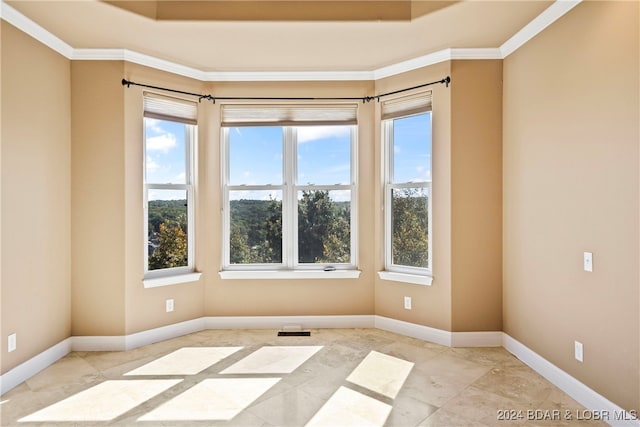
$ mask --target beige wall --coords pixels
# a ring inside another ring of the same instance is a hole
[[[431,87],[433,94],[432,133],[433,144],[432,153],[433,198],[432,202],[433,266],[434,278],[432,287],[382,280],[375,276],[375,313],[382,316],[445,330],[451,330],[451,154],[451,88],[444,85],[435,85]],[[383,93],[442,79],[451,74],[451,62],[446,62],[422,69],[376,81],[376,93]],[[376,192],[375,196],[376,244],[376,256],[375,271],[382,271],[384,267],[382,192],[381,128],[375,125],[375,151],[376,165],[375,170]],[[412,310],[404,310],[403,305],[403,296],[412,296]],[[377,110],[378,119],[380,114]]]
[[[639,341],[639,175],[639,2],[584,2],[506,59],[504,65],[504,326],[505,332],[607,398],[628,410],[640,410]],[[593,252],[593,274],[582,271],[582,257],[584,251]],[[584,363],[573,360],[574,340],[584,343]]]
[[[124,266],[125,262],[124,159],[125,146],[124,135],[124,90],[120,84],[124,69],[124,63],[119,61],[96,62],[92,61],[73,61],[71,65],[72,157],[72,235],[72,335],[123,335],[125,331],[125,307]]]
[[[124,278],[125,300],[126,335],[133,333],[183,321],[202,317],[204,313],[204,281],[154,288],[144,288],[142,283],[144,272],[144,252],[146,248],[143,227],[143,157],[144,153],[143,138],[143,89],[135,86],[125,89],[121,85],[119,90],[124,91],[124,103],[118,106],[124,118],[124,148],[123,155],[124,169],[124,212],[125,230],[124,234],[125,274]],[[118,84],[123,77],[129,80],[172,88],[195,93],[203,93],[204,83],[129,63],[125,63],[124,74],[110,77],[111,82]],[[198,197],[196,201],[196,269],[206,271],[202,268],[204,261],[212,255],[206,248],[211,235],[203,231],[210,220],[211,213],[203,208],[208,192],[203,174],[211,171],[211,166],[201,159],[197,184]],[[210,143],[206,125],[198,128],[198,148],[203,151]],[[208,123],[206,103],[199,104],[199,123]],[[174,312],[166,313],[165,301],[170,298],[174,300]]]
[[[70,336],[70,75],[70,65],[68,60],[52,51],[2,20],[0,25],[1,33],[2,126],[1,131],[2,171],[2,253],[1,372],[5,372],[20,363],[36,355]],[[7,353],[7,335],[17,332],[17,351]]]
[[[502,60],[484,61],[453,61],[451,69],[452,82],[451,89],[451,207],[452,331],[502,331]]]
[[[502,175],[502,61],[454,61],[436,65],[376,82],[376,93],[383,93],[451,76],[451,86],[433,85],[433,152],[432,156],[433,180],[433,270],[434,278],[432,286],[423,286],[376,279],[376,314],[413,323],[450,331],[499,331],[502,327],[502,263],[501,221],[502,201],[501,185]],[[383,213],[379,208],[376,212],[377,272],[384,266],[383,229]],[[382,206],[381,149],[380,129],[376,129],[376,183],[376,206]],[[403,296],[412,296],[412,310],[404,310]]]

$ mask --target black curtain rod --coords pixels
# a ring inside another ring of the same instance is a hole
[[[122,79],[121,84],[128,88],[132,85],[153,89],[165,91],[190,96],[197,97],[200,103],[203,99],[211,101],[215,104],[216,100],[242,100],[240,101],[251,100],[278,101],[356,101],[369,102],[373,100],[380,101],[380,98],[437,84],[445,84],[447,88],[452,80],[448,76],[443,79],[407,88],[381,94],[372,96],[356,97],[244,97],[222,96],[218,97],[210,94],[205,95],[156,86],[144,84]]]

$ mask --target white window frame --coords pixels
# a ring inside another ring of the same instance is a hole
[[[286,273],[277,278],[297,278],[302,277],[325,278],[323,274],[311,276],[303,276],[296,274],[289,275],[285,272],[320,272],[335,273],[326,269],[344,271],[357,269],[357,232],[358,228],[357,217],[357,175],[357,125],[351,125],[350,142],[350,183],[330,185],[301,185],[297,183],[297,126],[278,126],[283,128],[283,158],[282,185],[230,185],[229,130],[232,126],[221,128],[221,165],[223,205],[222,238],[223,253],[221,277],[226,278],[245,278],[245,276],[234,276],[233,272],[255,272],[259,275],[250,275],[246,278],[276,278],[269,274],[260,277],[260,272],[269,272],[280,271]],[[242,264],[230,264],[230,191],[264,191],[266,190],[280,190],[282,195],[282,263]],[[350,263],[298,263],[298,192],[307,190],[328,191],[350,190]],[[358,275],[345,274],[330,274],[326,277],[357,277]]]
[[[146,175],[146,146],[147,138],[145,125],[143,125],[143,175],[144,179],[143,190],[144,251],[144,271],[145,287],[161,286],[198,280],[200,276],[194,276],[189,273],[195,273],[195,168],[196,162],[195,158],[197,146],[197,124],[188,124],[178,118],[174,120],[169,116],[158,119],[165,121],[174,121],[185,125],[185,184],[148,183]],[[148,192],[155,189],[162,190],[178,190],[186,192],[187,208],[187,266],[149,270],[148,237]],[[175,280],[152,280],[169,277],[178,276]]]
[[[383,149],[384,193],[384,257],[385,271],[379,273],[382,279],[429,285],[433,274],[433,263],[432,206],[432,181],[407,182],[397,183],[393,182],[394,173],[393,169],[394,161],[394,120],[427,113],[426,111],[418,113],[402,115],[382,121]],[[393,263],[393,241],[392,194],[393,190],[404,188],[424,188],[428,198],[428,268],[408,266]],[[432,113],[429,118],[432,122]],[[424,278],[417,277],[415,276],[424,276]]]

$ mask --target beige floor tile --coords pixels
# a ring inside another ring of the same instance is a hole
[[[32,391],[44,391],[58,389],[65,386],[82,385],[90,383],[101,378],[101,373],[84,359],[74,354],[70,354],[54,363],[45,370],[28,379],[26,383]]]
[[[510,367],[501,367],[493,368],[484,376],[474,383],[474,386],[481,390],[487,391],[519,403],[533,406],[537,408],[541,403],[547,399],[553,389],[552,385],[541,376],[525,366],[512,366]]]
[[[491,426],[513,426],[523,424],[526,420],[526,416],[527,410],[535,409],[534,405],[524,403],[516,402],[507,398],[480,389],[472,385],[463,391],[445,404],[442,408],[451,413],[462,414],[464,417],[479,423]]]
[[[340,387],[326,402],[321,408],[306,425],[308,427],[318,427],[322,426],[331,427],[337,426],[348,427],[352,426],[373,427],[384,425],[391,411],[392,406],[381,401],[345,387]]]
[[[393,426],[416,426],[434,413],[438,408],[410,397],[398,396],[393,402],[393,408],[384,426],[392,427]]]
[[[294,388],[286,392],[279,394],[271,398],[255,404],[248,408],[247,411],[273,425],[285,427],[302,426],[308,422],[324,403],[324,400],[311,396],[298,388]]]
[[[206,379],[155,409],[140,417],[138,421],[215,421],[219,420],[226,421],[233,419],[265,392],[279,382],[280,378],[217,378],[213,379]]]
[[[18,420],[20,422],[85,422],[110,421],[159,394],[180,382],[182,380],[123,380],[121,381],[106,381]]]
[[[314,423],[342,426],[351,423],[393,427],[418,426],[506,426],[510,425],[541,426],[600,426],[601,422],[575,419],[584,408],[501,348],[451,348],[375,329],[313,329],[310,337],[277,337],[277,330],[207,330],[123,352],[74,352],[0,397],[0,425],[5,426],[88,427],[110,425],[137,427],[237,426],[244,427],[304,426],[316,417]],[[573,420],[525,419],[499,421],[498,410],[571,411]],[[210,348],[233,347],[238,351],[222,354]],[[398,363],[371,363],[374,354],[379,361],[390,360]],[[142,388],[140,380],[152,381]],[[34,422],[18,422],[29,418]]]
[[[266,346],[257,350],[248,356],[222,371],[221,374],[287,374],[293,372],[301,365],[307,361],[321,349],[321,346],[278,346],[266,347]]]
[[[452,412],[445,409],[440,409],[419,424],[418,427],[487,427],[487,425],[467,417],[466,414],[462,414],[457,412]]]
[[[125,376],[146,375],[194,375],[208,368],[243,348],[241,347],[183,347],[172,352],[167,355],[154,360],[138,368],[132,370],[124,374]]]
[[[395,398],[402,387],[412,369],[414,364],[405,360],[374,351],[371,351],[365,358],[353,371],[347,378],[347,381],[375,392],[392,399]]]

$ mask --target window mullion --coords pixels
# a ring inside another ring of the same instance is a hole
[[[283,219],[283,228],[282,232],[283,244],[283,266],[292,270],[297,263],[297,215],[296,192],[296,151],[295,130],[291,127],[286,127],[283,129],[284,159],[283,166],[284,172],[283,207],[282,211]]]

